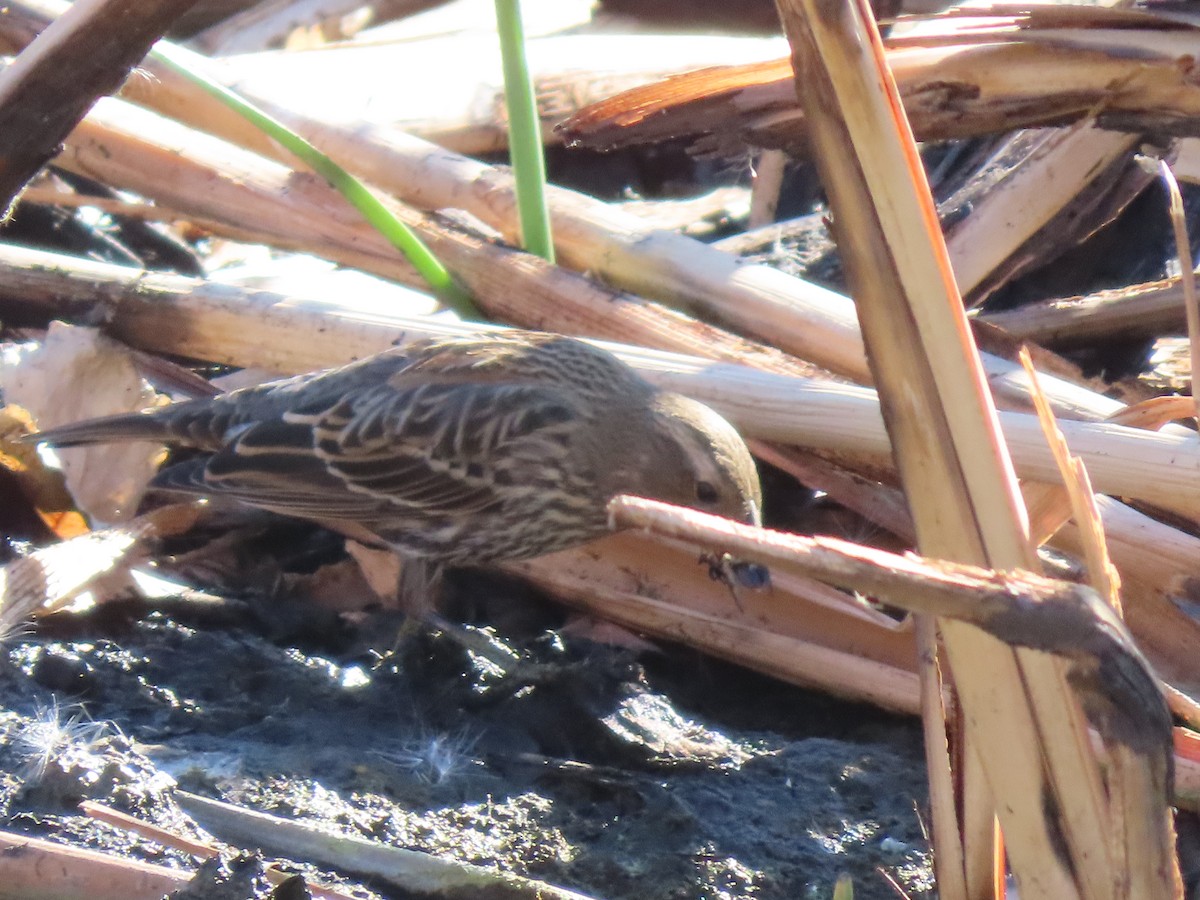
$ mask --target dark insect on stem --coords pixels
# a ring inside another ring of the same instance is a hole
[[[738,592],[739,588],[758,590],[764,589],[770,586],[770,573],[768,568],[759,564],[738,560],[728,553],[715,554],[706,552],[701,554],[698,561],[708,566],[709,577],[715,581],[720,581],[726,585],[739,611],[744,611]]]

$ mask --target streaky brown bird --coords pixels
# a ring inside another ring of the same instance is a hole
[[[60,447],[102,442],[148,440],[194,448],[201,453],[161,469],[151,486],[158,489],[231,498],[278,513],[314,520],[351,534],[367,533],[408,559],[439,567],[530,558],[586,542],[608,532],[606,505],[617,494],[631,494],[695,508],[749,523],[760,522],[761,491],[755,464],[737,431],[711,408],[686,397],[656,389],[611,353],[580,340],[547,333],[499,331],[419,341],[345,366],[148,411],[89,420],[41,432],[30,439]]]

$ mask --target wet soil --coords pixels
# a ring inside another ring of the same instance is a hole
[[[524,874],[601,898],[828,898],[839,873],[851,874],[858,899],[898,897],[892,878],[911,896],[932,896],[930,856],[917,813],[925,804],[924,768],[917,723],[803,691],[671,646],[640,653],[561,634],[564,612],[509,582],[473,574],[454,581],[448,613],[470,620],[472,607],[488,611],[474,635],[505,644],[523,660],[507,674],[439,631],[406,634],[392,654],[399,620],[383,613],[348,624],[326,612],[262,599],[179,598],[111,605],[86,616],[60,616],[6,642],[0,655],[0,806],[6,828],[194,870],[196,861],[82,816],[76,806],[83,798],[101,801],[186,834],[196,831],[173,799],[173,786],[360,837]],[[231,851],[220,866],[206,870],[189,896],[267,896],[254,859]],[[302,873],[366,896],[409,897],[400,891],[301,868]]]

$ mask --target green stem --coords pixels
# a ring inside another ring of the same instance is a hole
[[[494,0],[503,61],[506,105],[508,110],[510,155],[515,177],[523,249],[554,263],[554,248],[545,193],[545,166],[540,125],[532,82],[524,52],[524,35],[518,0]]]
[[[470,296],[457,283],[417,235],[394,215],[371,190],[330,158],[275,118],[190,66],[170,45],[160,42],[150,53],[155,59],[185,77],[241,115],[304,162],[325,179],[355,207],[369,223],[407,258],[442,303],[466,320],[481,320],[483,316]]]

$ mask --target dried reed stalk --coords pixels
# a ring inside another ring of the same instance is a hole
[[[85,849],[75,848],[29,836],[0,831],[0,850],[5,856],[5,891],[14,896],[29,898],[77,897],[86,896],[94,900],[155,900],[185,888],[191,878],[191,873]]]
[[[141,349],[290,374],[343,363],[423,335],[449,333],[469,326],[358,309],[350,298],[325,301],[248,290],[13,247],[0,247],[0,308],[6,316],[61,316],[89,321],[104,320],[110,333]],[[742,357],[763,371],[625,346],[615,349],[660,385],[698,396],[738,418],[749,432],[769,427],[769,433],[802,443],[820,442],[834,424],[843,429],[840,441],[849,448],[887,450],[876,401],[860,388],[805,382],[791,376],[799,370],[770,353],[754,352]],[[1099,501],[1115,559],[1124,577],[1129,621],[1164,675],[1187,691],[1199,690],[1192,663],[1200,649],[1200,628],[1170,601],[1186,574],[1200,567],[1200,541],[1103,496]],[[588,303],[587,291],[565,290],[529,308],[529,322],[569,333],[598,333],[577,328],[588,319],[574,317],[575,304]],[[601,297],[597,308],[613,326],[604,336],[676,349],[688,329],[676,328],[676,340],[664,340],[664,328],[638,326],[638,319],[622,319],[619,306]],[[505,250],[492,261],[498,270],[514,259],[529,267],[528,281],[560,282],[549,265]],[[700,332],[701,352],[733,360],[738,349]],[[1029,453],[1043,458],[1047,455],[1030,416],[1015,417],[1029,438]],[[869,517],[894,506],[886,496],[856,504]],[[522,297],[525,287],[493,275],[496,293]],[[1061,530],[1055,542],[1074,552],[1074,529]],[[1129,432],[1134,458],[1140,455],[1142,433]],[[843,494],[827,477],[814,481],[806,480]],[[479,240],[477,251],[482,257],[497,249]],[[1111,448],[1098,441],[1096,457],[1110,456]],[[776,463],[788,466],[786,448],[773,456]],[[860,483],[861,490],[887,493],[881,487]],[[883,517],[878,524],[895,529],[893,518]],[[1088,445],[1082,433],[1072,432],[1072,439]],[[1130,475],[1128,483],[1139,484],[1143,475]],[[1016,453],[1023,454],[1025,443],[1015,440]],[[1172,455],[1182,449],[1171,437]],[[1067,430],[1086,426],[1063,422]],[[1195,480],[1185,471],[1179,481]],[[1165,493],[1179,490],[1167,483]]]
[[[870,10],[865,3],[781,0],[778,4],[792,48],[798,86],[856,301],[901,475],[914,513],[920,547],[927,553],[1004,569],[1036,566],[1023,509],[963,312],[916,151],[886,64]],[[1061,661],[1027,649],[1012,649],[958,622],[938,623],[964,714],[951,731],[956,776],[962,786],[958,807],[935,806],[934,817],[958,817],[961,846],[964,890],[972,897],[1002,888],[984,813],[990,805],[1000,816],[1023,895],[1036,897],[1117,896],[1134,878],[1133,896],[1172,896],[1183,889],[1173,857],[1160,851],[1172,845],[1167,819],[1138,822],[1159,838],[1127,846],[1158,851],[1144,868],[1123,866],[1126,834],[1114,833],[1098,764],[1088,743],[1085,719]],[[939,779],[944,764],[934,748],[928,748],[932,779]],[[940,696],[926,700],[925,716],[940,715]]]
[[[1185,322],[1184,293],[1178,277],[1072,297],[1066,297],[1024,304],[1019,309],[984,313],[978,318],[1003,329],[1015,338],[1057,348],[1070,348],[1117,337],[1132,340],[1149,338],[1181,329]]]
[[[297,298],[75,259],[17,247],[0,247],[0,294],[8,311],[85,318],[104,315],[113,333],[140,349],[291,374],[343,363],[422,335],[478,329],[472,325],[357,310],[353,301]],[[807,377],[805,366],[782,355],[670,316],[658,322],[652,315],[619,317],[620,308],[606,308],[614,320],[608,329],[580,329],[583,312],[572,318],[571,305],[586,309],[609,300],[587,296],[588,283],[520,253],[493,248],[458,231],[464,247],[491,259],[491,279],[478,281],[484,306],[502,294],[533,289],[538,280],[559,288],[557,295],[543,289],[539,306],[530,305],[517,322],[578,334],[601,333],[607,338],[691,352],[686,356],[629,346],[617,348],[621,355],[661,386],[693,395],[716,407],[754,438],[875,458],[885,465],[892,450],[874,390]],[[1149,432],[1110,423],[1064,421],[1061,426],[1103,492],[1156,502],[1200,517],[1200,450],[1185,436]],[[1006,411],[999,418],[1023,477],[1052,481],[1058,476],[1053,457],[1045,446],[1036,416]],[[568,307],[551,320],[551,303]],[[521,271],[502,274],[516,262]],[[456,230],[443,224],[446,236]]]
[[[764,267],[739,265],[732,257],[690,239],[649,228],[634,217],[570,191],[555,189],[549,194],[561,263],[604,276],[606,282],[634,290],[638,284],[651,296],[706,298],[698,307],[747,334],[762,333],[768,343],[834,371],[848,370],[858,380],[869,380],[851,305],[845,298]],[[462,208],[513,237],[517,227],[509,177],[504,172],[394,131],[326,126],[276,104],[276,109],[348,167],[421,207]],[[160,198],[171,185],[145,167],[148,159],[122,164],[116,147],[128,154],[144,140],[151,160],[175,173],[173,182],[189,182],[182,169],[192,159],[193,180],[224,186],[250,177],[251,160],[228,147],[200,139],[193,133],[175,133],[151,119],[121,112],[128,125],[113,123],[115,133],[72,141],[66,164],[74,153],[96,176]],[[1045,387],[1059,415],[1071,418],[1103,418],[1121,409],[1121,403],[1060,379],[1044,378]],[[994,392],[1018,406],[1027,406],[1027,379],[1014,362],[984,354],[984,362]],[[339,248],[326,240],[304,244],[312,252],[385,274],[398,268]],[[322,192],[315,184],[282,174],[267,175],[284,203],[299,202],[298,191]],[[287,229],[284,246],[293,246],[301,240],[291,233],[298,216],[319,216],[323,203],[309,210],[288,209],[273,218],[278,227]],[[221,214],[227,234],[238,232],[236,208],[231,201]],[[220,146],[225,157],[197,158]],[[168,101],[188,106],[188,94]],[[153,150],[154,143],[166,143],[166,154]]]
[[[0,208],[8,210],[20,190],[54,154],[58,146],[97,98],[115,90],[150,47],[196,0],[83,0],[60,8],[64,12],[12,64],[0,72]]]
[[[1045,5],[998,11],[979,3],[982,9],[960,10],[944,17],[924,17],[901,38],[890,38],[886,56],[917,139],[924,141],[987,135],[1019,129],[1059,125],[1095,118],[1101,126],[1138,134],[1147,130],[1162,134],[1195,135],[1200,93],[1186,64],[1194,49],[1196,26],[1143,10],[1128,13],[1081,6],[1063,12],[1063,6]],[[805,112],[790,89],[791,73],[786,59],[758,63],[728,64],[683,74],[611,97],[580,112],[563,126],[566,137],[590,147],[616,148],[683,136],[728,145],[733,139],[753,146],[807,153]]]
[[[768,342],[836,371],[845,371],[862,381],[868,379],[851,305],[840,295],[818,289],[763,266],[738,266],[733,258],[684,237],[665,234],[587,197],[558,189],[550,197],[560,260],[603,276],[609,283],[697,305],[719,319],[764,335]],[[334,127],[303,114],[303,99],[284,96],[260,100],[353,171],[413,203],[429,208],[460,207],[515,238],[517,227],[511,183],[503,173],[398,132],[365,124]],[[225,109],[213,114],[213,100],[167,70],[150,65],[151,78],[131,82],[140,100],[171,114],[204,120],[205,125],[237,142],[269,154],[280,152]],[[1055,379],[1044,382],[1060,416],[1105,417],[1121,407],[1117,402]],[[985,354],[984,362],[996,394],[1023,405],[1027,389],[1017,365]],[[151,182],[150,194],[162,193],[163,182],[148,178],[147,164],[110,165],[104,157],[114,149],[101,143],[101,152],[86,164],[97,167],[101,180]],[[29,40],[38,19],[38,3],[14,3],[8,16],[0,17],[0,35],[17,45]],[[158,138],[171,146],[165,155],[153,155],[165,173],[175,169],[174,157],[216,145],[191,135],[169,133]],[[165,127],[145,118],[131,123],[126,143],[142,133],[161,134]],[[220,181],[227,170],[238,171],[247,164],[243,157],[195,177]],[[286,212],[276,219],[282,223],[306,222],[305,217]],[[225,228],[235,230],[237,217],[229,212]],[[357,263],[370,269],[371,261],[359,258]]]

